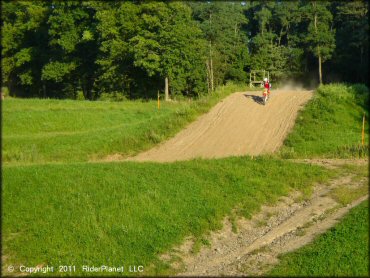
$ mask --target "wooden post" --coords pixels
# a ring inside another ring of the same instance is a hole
[[[168,101],[169,99],[169,86],[168,77],[165,77],[165,101]]]
[[[362,146],[364,146],[365,132],[364,134],[365,126],[365,112],[363,116],[362,129]]]
[[[159,90],[158,93],[158,97],[157,104],[159,110],[160,108],[160,99]]]
[[[210,71],[209,66],[209,62],[207,59],[206,64],[207,71],[206,69],[207,77],[207,92],[209,95],[210,91]]]
[[[319,71],[319,80],[320,86],[322,83],[322,64],[320,48],[321,47],[317,46],[318,61]],[[314,25],[316,35],[318,33],[317,22],[317,12],[315,12],[314,17]],[[315,10],[316,8],[316,2],[312,2],[312,5]]]
[[[318,46],[319,55],[318,59],[319,67],[319,81],[321,85],[322,83],[322,63],[320,49]]]

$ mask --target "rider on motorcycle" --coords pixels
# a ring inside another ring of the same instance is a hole
[[[264,78],[264,87],[266,91],[267,89],[268,98],[270,95],[270,91],[271,85],[268,79],[266,78]]]

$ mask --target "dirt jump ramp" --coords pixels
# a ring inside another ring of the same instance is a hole
[[[215,106],[210,111],[188,126],[172,138],[154,148],[130,158],[127,160],[142,161],[170,162],[180,160],[187,160],[195,158],[218,158],[230,156],[251,155],[256,155],[270,153],[278,150],[287,134],[291,129],[294,124],[298,110],[312,97],[312,91],[298,90],[276,90],[271,92],[271,97],[265,107],[262,103],[261,92],[238,92],[229,96]]]

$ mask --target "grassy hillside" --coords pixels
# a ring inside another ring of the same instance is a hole
[[[320,167],[294,163],[262,157],[252,160],[247,157],[215,160],[199,160],[164,164],[124,162],[116,163],[79,163],[38,165],[32,166],[5,166],[3,172],[3,220],[4,253],[10,256],[8,263],[19,264],[37,265],[42,263],[51,265],[66,264],[75,264],[79,269],[82,264],[109,265],[132,264],[141,264],[148,268],[154,262],[156,271],[163,273],[166,267],[158,262],[157,255],[182,241],[185,236],[192,235],[200,239],[205,232],[221,227],[221,220],[236,207],[239,215],[249,216],[259,209],[261,205],[274,203],[279,196],[286,195],[290,190],[295,189],[308,193],[315,182],[327,180],[333,174]]]
[[[130,155],[149,148],[155,144],[173,135],[198,116],[207,111],[222,98],[233,92],[244,89],[241,85],[228,84],[228,86],[220,87],[212,96],[205,96],[195,101],[161,102],[161,109],[157,110],[157,101],[140,102],[142,101],[112,102],[99,101],[93,102],[66,100],[16,99],[6,99],[3,103],[3,163],[35,163],[57,161],[87,161],[91,159],[101,158],[109,154],[119,153],[123,155]]]
[[[342,158],[347,157],[364,157],[368,155],[369,111],[368,112],[369,92],[367,87],[363,85],[330,84],[321,86],[317,89],[313,98],[298,116],[293,130],[287,138],[281,151],[282,157],[338,157]],[[366,112],[366,120],[365,137],[366,147],[361,147],[362,116]]]
[[[280,264],[273,269],[269,274],[275,276],[288,276],[292,277],[303,276],[321,276],[335,277],[339,276],[356,277],[368,277],[369,273],[369,237],[368,233],[369,229],[369,223],[368,200],[351,210],[340,223],[321,236],[312,243],[302,248],[295,252],[282,256]]]
[[[247,157],[212,160],[198,160],[163,164],[126,162],[112,163],[86,163],[113,153],[129,155],[148,148],[174,134],[199,115],[205,112],[222,98],[233,92],[244,89],[235,85],[229,85],[210,96],[191,102],[175,102],[163,103],[159,112],[155,101],[143,102],[91,102],[31,99],[27,100],[8,99],[3,102],[3,191],[2,223],[3,249],[7,264],[48,265],[76,265],[77,274],[82,274],[80,268],[83,264],[108,265],[145,265],[147,274],[165,274],[168,266],[158,261],[158,254],[180,243],[188,235],[196,236],[198,244],[208,231],[220,228],[223,217],[229,215],[233,219],[234,213],[249,217],[264,204],[271,204],[294,188],[309,194],[314,183],[324,181],[337,174],[321,167],[295,163],[271,157],[259,157],[253,160]],[[358,139],[358,128],[364,107],[360,105],[366,97],[365,88],[358,86],[331,85],[321,87],[313,100],[301,114],[281,153],[282,157],[356,155],[350,146],[356,146]],[[339,88],[340,93],[334,96],[330,92]],[[343,139],[339,134],[347,134]]]

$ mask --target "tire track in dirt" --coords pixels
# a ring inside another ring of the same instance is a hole
[[[283,141],[293,125],[298,111],[312,96],[312,91],[298,90],[276,90],[271,93],[271,97],[266,106],[261,104],[261,92],[238,92],[231,95],[216,105],[211,111],[204,115],[180,132],[174,137],[154,148],[130,158],[127,160],[142,161],[146,161],[169,162],[179,160],[186,160],[196,158],[218,158],[230,156],[251,155],[256,155],[274,152],[282,145]]]
[[[210,246],[203,246],[198,254],[193,254],[192,250],[194,242],[194,238],[189,238],[180,246],[159,257],[165,262],[169,262],[174,271],[180,276],[251,276],[262,275],[272,268],[274,264],[278,263],[278,255],[295,250],[310,242],[318,235],[323,233],[333,226],[352,208],[368,198],[368,193],[346,205],[339,203],[334,197],[333,193],[335,189],[344,187],[350,190],[355,190],[360,187],[367,187],[368,178],[354,179],[354,174],[347,174],[333,180],[328,184],[317,184],[314,188],[313,194],[308,198],[304,198],[300,192],[292,192],[288,197],[282,197],[278,203],[273,206],[262,206],[261,211],[255,215],[250,220],[243,218],[237,219],[238,232],[232,232],[232,225],[228,218],[224,219],[222,230],[211,233],[207,238]],[[338,160],[312,160],[313,164],[324,164],[330,168],[334,168],[344,164],[367,165],[367,160],[344,161]],[[309,159],[296,162],[310,163]]]

